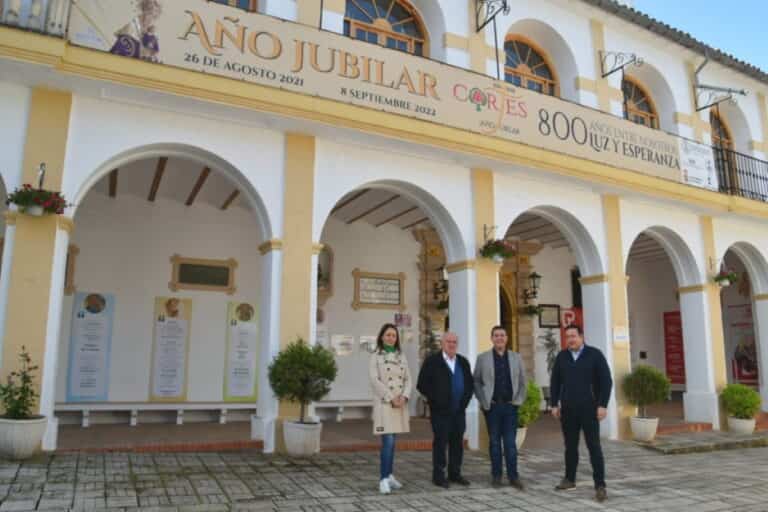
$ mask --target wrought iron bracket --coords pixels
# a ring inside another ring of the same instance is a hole
[[[490,237],[494,237],[497,226],[489,226],[484,224],[483,227],[483,237],[485,243],[491,239]]]
[[[476,0],[476,32],[480,32],[486,26],[495,19],[498,14],[509,14],[510,8],[508,0]]]
[[[645,63],[642,58],[633,53],[617,52],[607,52],[599,51],[601,66],[602,78],[606,78],[616,72],[623,70],[630,65],[641,66]]]
[[[747,97],[748,91],[744,89],[737,89],[726,87],[708,85],[700,82],[699,76],[704,67],[709,63],[709,57],[705,54],[705,59],[694,72],[694,94],[696,107],[696,111],[699,112],[726,102],[736,103],[734,95],[736,94]]]

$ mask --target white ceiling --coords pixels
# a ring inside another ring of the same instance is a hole
[[[556,226],[547,220],[535,214],[525,213],[516,219],[514,223],[507,229],[506,237],[514,240],[527,241],[536,241],[553,248],[569,247],[569,244],[560,231]]]

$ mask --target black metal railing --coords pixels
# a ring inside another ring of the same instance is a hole
[[[0,25],[8,26],[59,37],[65,37],[71,0],[6,0],[0,2]]]
[[[768,162],[725,148],[714,146],[713,150],[719,179],[720,191],[725,193],[759,201],[768,202]]]

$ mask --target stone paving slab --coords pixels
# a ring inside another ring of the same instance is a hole
[[[686,454],[761,447],[768,447],[768,431],[758,431],[751,435],[737,435],[727,432],[710,431],[712,432],[705,432],[659,436],[652,443],[636,443],[640,446],[668,455]]]
[[[629,443],[605,443],[610,500],[603,504],[595,503],[587,454],[583,452],[577,489],[562,495],[552,489],[563,474],[561,448],[524,450],[520,457],[520,471],[528,489],[521,493],[509,487],[494,489],[488,485],[488,457],[478,453],[466,453],[463,474],[473,482],[469,488],[437,489],[430,483],[431,463],[429,452],[397,452],[395,463],[396,473],[406,487],[386,497],[378,493],[378,455],[374,453],[344,453],[322,454],[306,460],[250,452],[211,454],[79,454],[55,455],[22,464],[0,461],[0,511],[28,512],[42,510],[90,512],[231,512],[235,511],[322,512],[384,512],[599,511],[717,512],[721,511],[768,512],[768,448],[723,451],[717,454],[696,453],[669,457]]]

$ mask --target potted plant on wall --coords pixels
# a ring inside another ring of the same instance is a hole
[[[630,418],[631,429],[635,440],[643,442],[650,442],[655,438],[660,418],[647,416],[647,406],[663,402],[668,398],[671,386],[670,380],[658,369],[645,365],[640,365],[623,378],[622,388],[628,402],[638,408],[639,416],[634,416]]]
[[[6,205],[15,205],[19,212],[29,215],[36,216],[41,216],[47,214],[63,214],[65,209],[68,205],[63,195],[59,192],[46,190],[39,188],[34,188],[29,184],[24,184],[21,188],[17,188],[6,198]]]
[[[281,351],[269,367],[268,374],[270,385],[277,398],[300,404],[300,415],[297,421],[284,421],[283,426],[284,440],[287,452],[291,455],[308,456],[319,452],[322,423],[307,421],[306,414],[308,405],[312,402],[319,401],[328,394],[337,374],[337,366],[332,352],[319,345],[311,347],[305,343],[303,339],[299,338]]]
[[[480,249],[480,255],[485,258],[490,259],[497,263],[503,263],[504,260],[513,256],[514,254],[514,246],[509,241],[502,239],[493,239],[486,241]]]
[[[33,410],[38,397],[33,385],[34,378],[33,373],[39,368],[33,365],[26,348],[22,346],[19,358],[20,365],[19,369],[11,372],[8,376],[6,384],[0,384],[0,399],[4,410],[0,418],[0,456],[16,460],[27,459],[40,450],[47,422],[45,417],[33,414]]]
[[[541,410],[540,410],[542,398],[541,391],[534,381],[529,381],[527,385],[527,392],[525,400],[518,409],[518,422],[516,438],[516,447],[519,450],[523,444],[527,434],[527,427],[539,418]]]
[[[541,307],[537,305],[533,304],[529,304],[520,308],[520,313],[526,316],[531,316],[531,317],[539,315],[541,312]]]
[[[713,278],[714,282],[723,288],[729,286],[738,282],[739,277],[737,273],[733,271],[726,268],[722,268],[718,274]]]
[[[761,402],[761,398],[758,392],[748,386],[741,384],[730,384],[724,388],[721,394],[723,405],[728,415],[727,419],[729,431],[741,435],[748,435],[754,433],[756,421],[755,417],[760,410]]]

